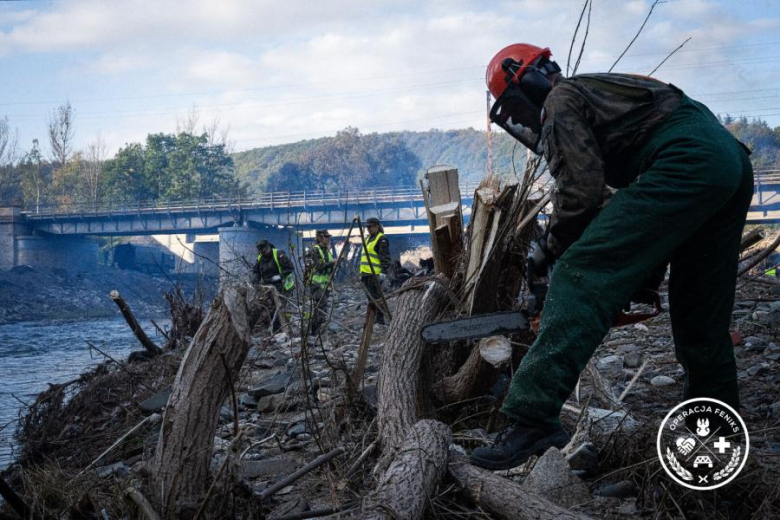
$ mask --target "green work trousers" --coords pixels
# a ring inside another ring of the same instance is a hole
[[[681,107],[659,126],[626,166],[626,178],[636,180],[617,192],[581,236],[558,260],[553,272],[537,339],[515,373],[501,411],[523,425],[545,429],[558,427],[561,408],[577,384],[579,376],[621,310],[649,274],[660,265],[670,261],[669,301],[676,356],[685,371],[684,398],[707,397],[719,399],[738,409],[739,403],[736,369],[729,327],[733,305],[741,235],[753,193],[752,169],[747,152],[704,106],[685,98]]]

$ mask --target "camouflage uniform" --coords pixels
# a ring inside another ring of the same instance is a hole
[[[502,411],[525,426],[552,430],[560,426],[558,414],[577,383],[578,377],[620,311],[651,272],[670,262],[669,300],[676,355],[685,370],[684,397],[713,397],[737,407],[739,402],[734,355],[728,328],[733,306],[740,238],[754,189],[748,150],[728,133],[706,107],[686,97],[679,89],[644,77],[615,74],[591,74],[565,79],[550,92],[543,110],[542,145],[555,182],[549,246],[558,259],[554,269],[537,339],[516,372]],[[619,189],[606,206],[600,208],[605,184]]]
[[[305,259],[306,268],[310,278],[308,282],[311,296],[311,308],[310,312],[314,313],[314,308],[319,303],[319,310],[316,314],[312,314],[311,327],[311,332],[314,334],[318,333],[320,327],[327,319],[329,312],[330,303],[329,299],[330,295],[330,286],[319,283],[311,279],[315,276],[329,277],[333,273],[334,263],[332,259],[332,255],[327,249],[315,244],[307,253]]]

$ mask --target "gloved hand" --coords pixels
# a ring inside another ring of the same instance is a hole
[[[280,282],[281,280],[282,279],[280,275],[276,275],[272,277],[271,276],[270,282],[274,283],[276,282]]]
[[[532,243],[527,255],[527,263],[529,270],[529,275],[532,268],[535,277],[547,277],[549,268],[553,264],[555,260],[554,256],[547,246],[547,236],[546,234],[541,237]]]

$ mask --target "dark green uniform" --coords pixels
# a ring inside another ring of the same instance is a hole
[[[670,311],[677,358],[685,369],[685,398],[712,397],[738,408],[739,402],[734,355],[729,332],[741,235],[753,190],[752,170],[747,150],[729,134],[706,107],[684,96],[677,88],[647,78],[613,74],[593,74],[566,79],[552,90],[544,106],[542,134],[544,153],[555,181],[549,247],[559,258],[554,269],[537,339],[517,370],[502,411],[525,426],[558,428],[560,410],[576,385],[578,377],[620,311],[647,276],[661,265],[670,262]],[[605,184],[619,189],[606,206],[600,208]]]
[[[328,283],[334,267],[334,261],[333,256],[329,249],[316,244],[308,251],[305,259],[307,270],[310,276],[308,283],[311,296],[311,333],[316,334],[319,330],[321,325],[325,323],[328,317],[330,304],[329,300],[330,292],[330,287]],[[318,306],[318,312],[314,313],[315,306]]]

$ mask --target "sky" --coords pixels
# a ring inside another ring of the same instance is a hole
[[[75,147],[84,149],[100,136],[112,154],[127,143],[143,141],[148,133],[173,132],[189,113],[196,113],[201,126],[218,121],[237,151],[333,135],[348,125],[365,133],[486,127],[485,68],[491,57],[507,44],[522,42],[548,47],[564,71],[583,0],[470,1],[372,0],[249,1],[237,0],[97,0],[0,1],[0,117],[7,116],[11,127],[18,129],[20,147],[26,151],[37,137],[46,153],[47,121],[55,108],[69,101],[75,112]],[[773,126],[780,126],[780,0],[668,0],[657,4],[645,28],[613,71],[647,74],[686,39],[691,39],[653,75],[674,84],[718,113],[762,118]],[[607,72],[635,35],[650,10],[653,0],[593,0],[588,33],[578,72]],[[584,21],[570,61],[573,66],[581,46]]]

